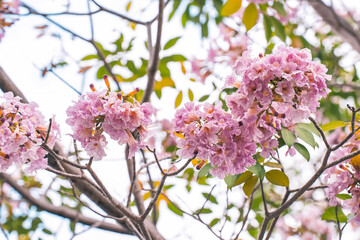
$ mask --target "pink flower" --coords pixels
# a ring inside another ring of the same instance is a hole
[[[212,169],[210,173],[223,179],[228,174],[236,174],[244,172],[246,168],[254,164],[255,162],[251,155],[256,153],[256,145],[251,138],[246,137],[244,133],[244,127],[241,127],[237,121],[233,118],[231,114],[227,113],[221,108],[221,104],[213,105],[207,103],[195,106],[192,102],[187,104],[176,112],[173,122],[175,131],[182,134],[183,137],[178,137],[177,142],[179,150],[176,153],[181,157],[190,158],[196,156],[201,159],[209,159],[212,166],[217,168]]]
[[[80,142],[89,156],[94,157],[94,160],[101,160],[106,154],[104,149],[107,143],[104,133],[107,133],[111,139],[118,141],[119,144],[129,144],[130,148],[130,157],[132,157],[139,148],[145,148],[145,142],[147,135],[146,127],[152,122],[150,118],[153,112],[152,106],[148,103],[140,104],[131,96],[124,96],[120,93],[105,90],[103,91],[95,91],[82,95],[76,103],[67,109],[68,118],[66,121],[72,128],[74,132],[73,138]]]
[[[8,92],[1,97],[3,101],[0,106],[0,171],[4,171],[13,164],[22,165],[26,165],[26,171],[31,172],[46,168],[47,164],[47,160],[44,156],[48,153],[40,147],[48,133],[48,126],[46,126],[44,118],[41,113],[37,110],[38,105],[34,103],[25,104],[20,102],[20,97],[14,97],[13,93]],[[51,130],[48,137],[47,145],[52,148],[59,137],[59,128],[53,117]]]

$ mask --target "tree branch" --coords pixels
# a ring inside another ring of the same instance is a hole
[[[163,18],[164,2],[163,0],[159,0],[159,13],[157,19],[158,23],[157,30],[157,37],[156,41],[155,46],[153,49],[150,47],[148,48],[153,50],[151,52],[150,50],[150,55],[148,73],[148,80],[147,85],[142,102],[148,102],[150,99],[151,94],[153,91],[154,86],[155,82],[155,75],[158,68],[159,62],[159,57],[161,38],[162,30]],[[151,34],[147,34],[150,35],[151,37]],[[149,43],[151,42],[150,40]]]
[[[336,14],[333,8],[328,6],[323,2],[320,0],[307,0],[307,1],[313,8],[332,29],[335,32],[340,36],[348,43],[353,47],[353,49],[360,53],[360,37],[359,35],[349,23],[341,17]]]
[[[7,183],[17,191],[25,199],[31,204],[35,206],[40,209],[59,216],[75,221],[75,220],[83,224],[91,226],[96,224],[96,227],[102,229],[110,231],[115,232],[126,234],[132,234],[132,232],[127,228],[121,225],[112,223],[104,222],[100,220],[87,217],[76,211],[63,206],[55,206],[45,200],[34,198],[31,194],[29,190],[25,188],[20,185],[6,173],[0,173],[0,179]]]

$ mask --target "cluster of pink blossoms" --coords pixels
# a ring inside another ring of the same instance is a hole
[[[201,159],[209,159],[211,164],[216,168],[210,170],[212,174],[221,178],[225,178],[225,174],[235,174],[246,171],[246,167],[252,166],[255,162],[252,155],[256,153],[256,145],[252,140],[251,136],[245,133],[246,127],[241,125],[234,119],[230,113],[226,113],[222,108],[220,102],[216,106],[206,103],[203,106],[199,105],[195,106],[193,102],[185,104],[184,108],[177,110],[174,121],[175,126],[174,130],[181,133],[183,137],[180,137],[177,141],[177,147],[181,148],[176,153],[181,157],[185,157],[190,158],[196,156]]]
[[[13,19],[7,17],[6,19],[5,17],[7,12],[10,16],[10,14],[15,14],[19,13],[19,7],[21,3],[20,0],[3,0],[5,1],[0,1],[0,11],[5,13],[6,14],[0,13],[0,40],[4,35],[5,31],[5,27],[9,27],[14,23]]]
[[[319,100],[327,95],[329,90],[326,86],[326,80],[330,79],[325,66],[312,60],[310,51],[306,49],[302,50],[281,46],[274,53],[257,58],[251,58],[248,51],[234,63],[234,74],[227,79],[226,86],[235,87],[236,91],[226,97],[226,103],[230,109],[230,113],[225,113],[218,104],[214,106],[206,104],[201,112],[201,107],[190,103],[183,108],[178,110],[175,116],[175,130],[183,133],[184,139],[178,139],[178,156],[183,157],[192,157],[196,152],[199,158],[208,159],[214,168],[211,173],[221,178],[228,174],[235,174],[244,172],[246,167],[256,163],[252,156],[258,151],[262,157],[266,158],[275,153],[273,148],[278,146],[278,141],[274,137],[282,127],[289,127],[309,117],[310,113],[314,112],[319,105]]]
[[[45,169],[47,165],[47,160],[44,156],[48,153],[40,146],[46,138],[48,130],[43,116],[36,108],[39,106],[35,103],[25,104],[20,102],[20,97],[14,97],[13,93],[9,92],[1,96],[2,102],[0,106],[0,171],[2,172],[8,169],[12,164],[27,165],[26,172],[32,172],[41,169]],[[52,148],[59,135],[59,128],[55,121],[52,121],[52,126],[47,141],[47,145]]]
[[[104,149],[107,143],[104,133],[107,133],[111,139],[116,140],[120,144],[128,143],[130,150],[130,157],[132,157],[138,148],[145,148],[144,142],[147,136],[147,132],[146,127],[152,122],[150,118],[153,112],[153,108],[150,104],[146,103],[141,104],[129,94],[125,96],[121,93],[105,90],[101,91],[97,91],[92,87],[93,91],[80,96],[79,100],[72,106],[67,109],[67,114],[69,118],[66,121],[72,128],[74,132],[73,137],[81,143],[88,155],[94,158],[94,160],[101,160],[106,154]]]
[[[276,227],[276,233],[279,233],[281,235],[281,239],[287,240],[292,236],[299,236],[303,240],[311,240],[315,239],[332,240],[336,235],[335,229],[332,223],[325,221],[320,219],[323,212],[322,208],[318,206],[310,205],[312,206],[306,206],[299,212],[294,212],[289,216],[285,216],[288,217],[292,217],[297,226],[289,226],[289,221],[284,220],[284,217],[280,218]]]
[[[248,127],[248,130],[256,143],[260,145],[262,149],[261,156],[268,157],[269,153],[273,153],[273,147],[277,147],[277,141],[273,136],[283,127],[287,128],[308,118],[310,113],[314,112],[319,105],[319,100],[326,97],[330,90],[326,87],[326,80],[330,80],[331,76],[326,74],[327,70],[325,66],[318,62],[312,61],[310,50],[306,49],[298,50],[291,47],[280,46],[274,53],[256,58],[252,58],[249,52],[244,53],[242,57],[238,59],[234,66],[234,74],[227,79],[226,86],[231,86],[236,88],[237,90],[226,98],[226,102],[231,112],[237,120]]]
[[[360,156],[356,156],[350,160],[350,159],[335,166],[326,170],[324,174],[324,183],[326,183],[329,188],[325,189],[326,195],[330,200],[329,203],[334,206],[339,205],[346,209],[350,211],[354,216],[354,217],[348,221],[352,223],[360,226]],[[339,149],[335,151],[328,161],[331,162],[338,160],[356,150],[360,148],[360,143],[358,139],[359,135],[355,137],[353,137],[350,144]],[[348,199],[338,198],[337,195],[341,193],[350,195]]]

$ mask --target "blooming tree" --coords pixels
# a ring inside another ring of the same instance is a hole
[[[131,1],[115,7],[92,0],[83,1],[84,6],[69,0],[65,5],[60,0],[55,11],[30,1],[0,0],[0,41],[7,41],[9,31],[16,30],[17,22],[34,17],[44,22],[35,26],[39,39],[46,37],[54,42],[71,34],[72,40],[62,47],[63,53],[53,53],[51,62],[39,68],[41,77],[55,76],[78,96],[66,110],[68,130],[62,128],[55,115],[46,120],[41,111],[41,103],[30,102],[0,67],[0,87],[4,93],[0,102],[0,126],[1,232],[8,240],[16,235],[20,239],[46,238],[57,235],[40,212],[48,212],[70,220],[72,239],[98,228],[120,234],[132,235],[140,239],[199,238],[195,232],[178,231],[165,217],[173,214],[207,232],[206,238],[223,239],[286,239],[291,236],[303,239],[333,239],[355,231],[360,222],[360,137],[358,86],[359,81],[354,58],[360,51],[360,36],[357,31],[359,14],[346,5],[328,5],[321,0],[295,1],[272,0],[154,1]],[[182,51],[179,45],[188,46],[185,34],[169,39],[164,24],[187,30],[193,27],[201,40],[205,57],[197,56]],[[100,175],[102,164],[116,151],[116,162],[125,163],[111,179],[120,179],[127,191],[119,193],[113,191]],[[99,16],[111,17],[117,22],[126,23],[125,29],[117,29],[104,40],[98,33]],[[91,46],[93,52],[73,62],[74,56],[66,50],[67,45],[79,43]],[[90,84],[89,88],[80,90],[66,76],[74,67],[78,69],[77,77]],[[86,18],[87,33],[63,21],[66,17]],[[168,102],[174,102],[175,112],[162,119],[161,111],[170,112]],[[37,175],[44,172],[53,179],[49,182]],[[61,146],[71,138],[71,148],[66,150]],[[62,204],[56,204],[53,198],[61,199]],[[187,91],[188,100],[183,99]]]

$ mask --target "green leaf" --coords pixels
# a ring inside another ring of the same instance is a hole
[[[296,125],[299,127],[303,128],[314,134],[319,135],[317,136],[321,136],[319,132],[316,128],[312,123],[297,123]]]
[[[233,175],[229,174],[225,176],[224,180],[230,190],[232,187],[233,187],[237,177],[237,175]]]
[[[183,216],[183,212],[181,211],[171,203],[169,203],[171,202],[167,203],[168,209],[172,211],[174,213],[180,216]]]
[[[181,0],[174,0],[173,3],[173,8],[168,18],[168,21],[170,21],[174,15],[180,4]]]
[[[332,207],[327,208],[322,216],[322,218],[320,219],[327,221],[332,221],[337,222],[337,218],[339,221],[340,222],[346,222],[347,220],[347,218],[342,211],[340,207],[336,206],[337,207],[332,206]]]
[[[199,209],[194,212],[197,214],[207,214],[212,213],[212,210],[207,208],[201,208],[203,209]]]
[[[104,65],[100,67],[99,68],[96,75],[97,79],[103,79],[103,77],[105,74],[109,74],[108,73]]]
[[[76,223],[74,221],[70,221],[70,228],[71,232],[75,233],[73,232],[75,232]]]
[[[209,163],[207,164],[200,169],[197,177],[198,179],[202,177],[207,175],[209,172],[211,168],[211,164]]]
[[[188,96],[190,101],[193,101],[194,97],[193,93],[191,89],[188,89]]]
[[[241,184],[248,180],[253,174],[252,172],[248,171],[247,171],[243,173],[238,175],[238,176],[234,184],[234,186],[240,185]]]
[[[38,217],[35,217],[32,221],[30,230],[31,230],[35,231],[38,227],[41,222],[42,224],[42,220]]]
[[[208,196],[210,195],[207,193],[202,193],[203,196],[211,202],[215,204],[219,204],[218,203],[215,197],[212,195]]]
[[[294,133],[289,130],[285,128],[282,128],[281,133],[283,139],[287,146],[288,144],[289,148],[291,146],[295,143],[296,137]]]
[[[306,129],[299,127],[295,127],[295,131],[298,137],[308,144],[314,148],[317,147],[319,147],[317,143],[315,142],[314,137],[311,132],[310,132]]]
[[[166,63],[162,62],[161,61],[158,68],[160,72],[160,76],[164,78],[165,77],[169,77],[167,78],[171,77],[171,73],[169,68],[168,67]]]
[[[310,154],[306,147],[303,145],[299,143],[294,143],[294,146],[297,151],[308,161],[310,160]]]
[[[209,225],[211,227],[215,226],[218,222],[219,224],[220,219],[218,218],[216,218],[212,220]]]
[[[267,42],[269,42],[272,36],[272,26],[271,21],[269,17],[267,15],[263,14],[263,23],[264,27],[265,35]]]
[[[276,36],[278,36],[281,40],[285,42],[286,38],[285,28],[280,21],[275,18],[276,17],[271,16],[270,19],[271,22],[274,27],[275,31],[274,31]]]
[[[95,55],[88,55],[82,58],[81,61],[89,60],[94,59],[100,59],[99,56],[94,54]]]
[[[260,164],[259,163],[257,160],[255,165],[249,167],[248,170],[250,171],[256,175],[257,175],[262,181],[265,175],[265,171],[264,167]]]
[[[337,194],[336,197],[342,200],[345,200],[353,198],[350,196],[352,195],[346,194]]]
[[[229,16],[235,13],[240,9],[242,4],[242,0],[228,0],[223,6],[220,12],[220,15],[223,16]]]
[[[281,16],[286,17],[286,12],[284,8],[283,4],[278,1],[275,1],[272,6],[272,8],[276,10]]]
[[[200,102],[206,101],[209,97],[211,95],[205,95],[199,99],[199,103]]]
[[[176,37],[172,39],[171,39],[165,44],[164,49],[165,50],[166,50],[174,46],[181,37]]]
[[[43,232],[49,235],[52,235],[52,233],[49,229],[45,228],[41,230],[43,231]]]
[[[288,187],[289,185],[289,179],[287,175],[283,172],[280,170],[271,170],[267,172],[266,172],[265,176],[268,181],[276,185]]]
[[[252,193],[255,188],[257,183],[258,177],[254,175],[255,176],[250,177],[245,183],[243,187],[243,191],[246,195],[246,196],[250,197]]]
[[[255,4],[254,3],[250,3],[246,8],[243,15],[243,19],[242,20],[248,32],[253,26],[255,26],[256,25],[258,17],[258,9],[257,9]]]
[[[175,108],[176,108],[180,105],[182,101],[183,95],[182,91],[180,91],[177,96],[175,100]]]
[[[348,125],[348,123],[341,121],[333,121],[328,123],[327,123],[321,126],[321,128],[324,132],[327,131],[333,130],[339,127],[343,127],[347,125]]]
[[[268,162],[270,161],[266,162],[262,165],[274,168],[279,168],[283,169],[283,167],[280,163],[274,162]]]
[[[188,59],[182,55],[178,54],[174,54],[176,55],[167,56],[161,59],[160,61],[163,61],[164,63],[173,62],[178,62],[185,61]]]
[[[133,73],[137,73],[138,71],[138,70],[135,65],[133,61],[129,60],[130,61],[127,61],[126,65],[130,72],[131,71]]]

